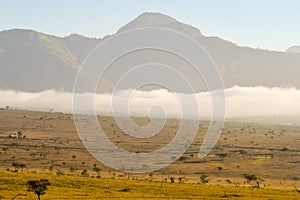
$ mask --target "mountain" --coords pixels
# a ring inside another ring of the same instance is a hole
[[[66,47],[60,38],[28,30],[19,30],[15,29],[15,30],[4,31],[0,33],[0,47],[2,50],[0,54],[0,79],[2,83],[6,85],[6,88],[25,91],[38,91],[55,88],[60,89],[65,89],[64,87],[72,83],[77,70],[79,69],[79,60],[70,49]]]
[[[300,53],[300,46],[293,46],[289,48],[285,51],[287,52],[294,53]]]
[[[99,40],[87,38],[79,35],[73,34],[67,37],[61,38],[29,30],[12,29],[14,30],[2,31],[0,34],[0,89],[11,89],[23,91],[34,92],[52,89],[72,91],[74,80],[81,63],[89,51],[102,40]]]
[[[143,13],[135,19],[119,29],[117,32],[118,33],[128,30],[136,28],[151,27],[158,27],[171,29],[179,31],[184,33],[194,38],[202,37],[200,30],[190,25],[179,22],[173,18],[163,14],[159,13]]]
[[[70,36],[63,38],[60,39],[61,41],[67,49],[69,49],[79,62],[80,64],[86,56],[87,53],[98,44],[103,40],[101,39],[93,39],[89,38],[76,34],[71,34]]]
[[[58,37],[45,34],[30,30],[14,29],[0,32],[0,89],[10,89],[34,92],[54,88],[59,90],[72,91],[74,79],[82,61],[89,52],[98,44],[111,36],[108,36],[101,39],[94,39],[75,34],[65,37]],[[159,13],[143,13],[135,19],[119,29],[117,33],[135,28],[150,27],[160,27],[172,29],[188,35],[193,38],[203,46],[212,57],[222,75],[226,87],[230,87],[235,85],[244,86],[292,86],[300,89],[300,80],[298,76],[300,73],[300,54],[295,53],[299,47],[294,47],[285,52],[279,52],[242,47],[218,37],[209,37],[205,36],[195,27],[179,22],[173,18]],[[107,72],[102,83],[105,86],[98,92],[107,92],[111,91],[113,85],[118,81],[118,77],[125,73],[129,66],[153,61],[159,56],[163,56],[170,66],[180,69],[191,82],[197,84],[197,78],[191,70],[188,64],[167,55],[157,55],[157,52],[150,52],[146,50],[130,55],[121,61],[116,61],[113,65]],[[159,74],[152,74],[149,72],[143,76],[133,77],[138,80],[147,80],[151,75],[164,77],[168,77],[168,72],[163,72]],[[180,92],[186,92],[184,88],[174,79],[174,90]],[[131,88],[133,83],[129,82],[123,84],[121,89]],[[195,90],[199,91],[205,89],[205,84],[203,83]],[[92,79],[97,79],[93,73],[87,76]],[[131,59],[134,58],[133,64]]]

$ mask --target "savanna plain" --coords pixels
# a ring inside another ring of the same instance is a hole
[[[300,199],[300,179],[300,127],[292,125],[237,122],[226,122],[221,135],[214,149],[204,158],[199,158],[198,153],[209,125],[208,121],[200,121],[196,137],[186,153],[170,165],[157,171],[141,174],[124,173],[107,167],[93,157],[85,148],[78,136],[72,115],[53,111],[45,112],[8,109],[2,108],[0,114],[0,199],[38,199],[33,191],[28,191],[28,181],[33,180],[47,179],[51,183],[40,199],[182,199]],[[124,133],[118,126],[113,118],[108,116],[98,116],[98,120],[107,137],[115,144],[124,149],[135,152],[150,152],[165,146],[175,136],[180,124],[180,120],[174,119],[168,119],[160,132],[154,136],[146,139],[132,137]],[[150,121],[149,118],[132,118],[135,123],[141,126],[146,126]]]

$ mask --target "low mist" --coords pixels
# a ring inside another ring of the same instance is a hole
[[[226,118],[237,117],[268,116],[283,116],[300,115],[300,90],[293,88],[288,88],[248,87],[242,87],[236,86],[225,90],[226,98]],[[181,109],[176,97],[178,95],[184,98],[187,94],[174,94],[165,90],[143,91],[137,90],[125,90],[117,93],[113,96],[110,94],[95,94],[95,106],[97,113],[108,115],[112,113],[112,99],[115,98],[119,100],[127,100],[127,94],[133,94],[129,100],[129,111],[132,116],[144,116],[148,117],[151,111],[151,116],[160,117],[177,118],[181,116]],[[47,111],[51,110],[59,112],[63,112],[72,113],[72,93],[68,92],[61,92],[53,90],[49,90],[37,93],[32,93],[8,90],[0,90],[0,107],[4,108],[8,106],[12,108]],[[195,94],[198,102],[201,117],[209,117],[211,113],[211,95],[208,91]],[[82,110],[84,113],[85,107],[83,103]],[[113,109],[117,113],[118,110]]]

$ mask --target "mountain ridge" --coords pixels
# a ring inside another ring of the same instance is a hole
[[[110,35],[100,38],[91,38],[76,34],[71,34],[64,37],[60,37],[26,29],[12,29],[0,32],[0,89],[11,89],[24,91],[35,92],[50,89],[56,89],[72,91],[74,79],[82,61],[91,50],[102,41],[112,36]],[[297,76],[300,72],[300,54],[295,53],[264,50],[260,50],[248,47],[243,47],[239,46],[234,43],[215,36],[204,36],[201,31],[194,27],[177,21],[176,19],[160,13],[143,13],[119,29],[116,34],[133,28],[156,27],[169,28],[183,33],[193,38],[203,46],[208,52],[215,62],[222,76],[226,87],[230,87],[235,85],[244,86],[255,86],[262,85],[271,87],[278,86],[292,86],[300,89],[300,81]],[[104,81],[106,86],[101,92],[111,92],[111,85],[115,84],[116,75],[121,73],[123,65],[119,64]],[[130,83],[129,85],[124,85],[123,90],[131,87]],[[180,92],[184,92],[179,87],[174,89]],[[197,91],[203,90],[202,86],[198,87]],[[147,55],[142,55],[141,58],[147,59]],[[188,67],[183,65],[184,69],[188,70]],[[142,79],[146,77],[137,77]]]

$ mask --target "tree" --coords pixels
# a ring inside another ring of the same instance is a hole
[[[22,170],[23,172],[23,170],[26,166],[26,164],[24,164],[14,163],[16,162],[12,163],[12,166],[15,167],[15,172],[19,171],[18,170],[18,168],[21,168]]]
[[[3,147],[2,150],[4,151],[5,155],[6,153],[9,149],[7,147]]]
[[[101,178],[100,177],[101,168],[94,166],[93,170],[97,173],[97,177]]]
[[[89,175],[86,169],[83,169],[81,173],[82,176],[84,177],[88,177]]]
[[[217,167],[217,168],[219,172],[224,169],[220,166]]]
[[[209,179],[208,181],[207,175],[202,174],[200,177],[200,180],[202,184],[204,184],[208,183]]]
[[[215,154],[215,155],[222,159],[222,162],[226,156],[227,158],[228,156],[228,154],[226,153],[219,153]]]
[[[76,155],[72,155],[72,159],[75,160],[77,156]]]
[[[75,170],[76,172],[76,168],[71,166],[69,169],[72,174],[74,173]]]
[[[255,182],[255,186],[253,186],[259,188],[260,186],[260,181],[258,177],[256,175],[252,174],[244,174],[244,178],[245,178],[247,183],[251,184],[251,182]]]
[[[28,191],[33,192],[37,195],[38,200],[42,199],[40,197],[40,196],[45,194],[45,192],[48,188],[46,187],[50,185],[50,184],[49,180],[45,179],[41,179],[39,180],[31,180],[27,182],[28,190]]]
[[[174,177],[170,177],[170,179],[171,183],[175,183],[175,178]]]
[[[155,174],[151,173],[149,174],[150,180],[153,180],[153,175]]]
[[[15,166],[15,173],[17,171],[18,167],[19,167],[17,163],[13,162],[12,165],[14,168]]]
[[[20,166],[22,173],[23,171],[23,169],[26,168],[26,164],[19,164],[19,168]]]
[[[229,179],[227,179],[226,182],[230,184],[233,182]]]

